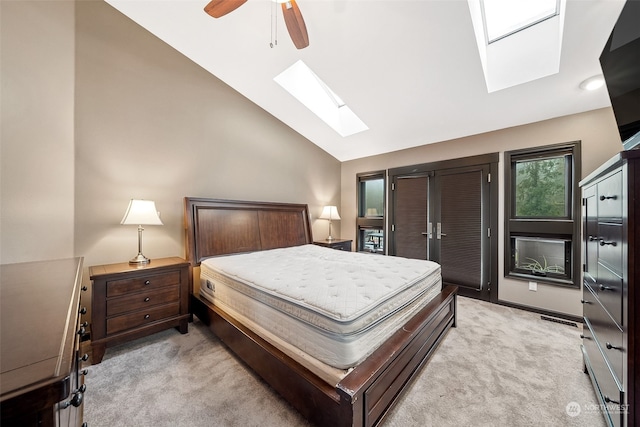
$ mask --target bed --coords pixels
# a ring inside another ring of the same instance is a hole
[[[191,311],[241,359],[313,424],[339,426],[371,426],[379,424],[446,335],[449,328],[456,325],[456,286],[438,287],[434,293],[431,282],[424,285],[425,293],[432,293],[414,308],[400,310],[401,326],[393,326],[374,347],[373,351],[360,354],[345,347],[346,360],[335,364],[332,359],[326,365],[337,364],[335,376],[316,366],[282,343],[257,328],[263,321],[246,317],[247,311],[213,298],[213,288],[220,296],[220,279],[207,263],[211,260],[233,259],[236,255],[256,254],[261,256],[280,251],[301,250],[317,258],[317,247],[309,246],[313,242],[307,205],[302,204],[251,202],[196,198],[184,198],[187,256],[192,268],[194,285],[191,300]],[[348,328],[352,319],[339,326],[329,326],[330,321],[324,318],[313,321],[311,327],[323,329]],[[284,277],[293,283],[298,281],[292,271]],[[322,248],[331,257],[340,251]],[[374,260],[375,255],[362,255]],[[418,296],[410,296],[411,300],[419,300]],[[274,298],[268,293],[262,298]]]

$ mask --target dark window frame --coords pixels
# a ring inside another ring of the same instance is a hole
[[[580,226],[581,201],[578,184],[581,174],[581,141],[572,142],[505,152],[504,157],[505,178],[504,191],[504,275],[509,278],[579,288],[580,284]],[[564,155],[567,162],[566,180],[565,184],[569,189],[566,199],[566,215],[562,217],[518,217],[515,213],[515,165],[518,161],[550,158]],[[570,241],[570,270],[566,272],[568,278],[562,278],[551,274],[547,276],[525,272],[514,268],[514,248],[512,242],[515,237],[526,237],[556,239],[565,239]]]
[[[387,209],[387,178],[386,170],[375,171],[356,174],[357,183],[356,187],[357,199],[357,210],[356,227],[357,231],[356,236],[356,251],[363,251],[364,243],[361,238],[361,230],[376,229],[381,229],[383,232],[383,241],[384,255],[387,251],[387,234],[385,221]],[[362,189],[362,184],[367,181],[376,180],[383,179],[383,214],[375,217],[365,215],[367,214],[363,211],[365,203],[364,199],[365,195]]]

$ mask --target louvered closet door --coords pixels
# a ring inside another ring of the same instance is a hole
[[[434,180],[439,203],[434,206],[434,223],[436,229],[433,241],[433,260],[439,262],[442,267],[443,281],[476,291],[483,291],[488,281],[488,256],[483,258],[483,252],[488,253],[488,215],[487,208],[483,209],[483,191],[487,191],[485,187],[487,170],[481,168],[463,168],[436,172]]]
[[[395,188],[393,192],[394,214],[394,225],[393,242],[395,255],[415,259],[428,259],[428,238],[427,234],[428,212],[428,200],[429,178],[425,176],[417,176],[415,177],[399,177],[394,181]]]

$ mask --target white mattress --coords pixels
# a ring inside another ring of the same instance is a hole
[[[286,353],[299,350],[298,358],[315,359],[324,364],[343,370],[357,365],[441,291],[440,265],[429,261],[338,251],[313,245],[304,245],[296,247],[210,258],[201,263],[201,295],[249,326],[266,339],[277,337],[277,341],[286,343]]]

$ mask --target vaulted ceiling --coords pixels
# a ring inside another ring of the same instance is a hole
[[[214,19],[202,11],[208,0],[107,0],[107,2],[339,160],[344,161],[496,130],[610,106],[606,87],[590,92],[579,89],[580,82],[601,72],[598,59],[625,0],[567,0],[559,73],[488,94],[467,0],[297,0],[309,33],[310,46],[299,51],[291,42],[280,11],[270,0],[251,0],[223,18]],[[298,60],[303,60],[370,128],[349,137],[342,137],[285,91],[272,79]]]

